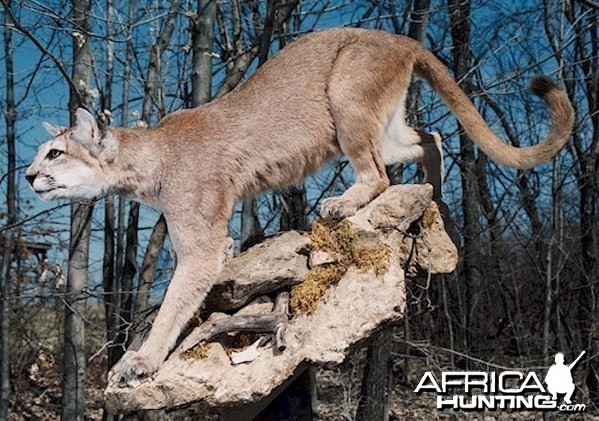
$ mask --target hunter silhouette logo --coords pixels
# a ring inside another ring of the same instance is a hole
[[[567,404],[571,404],[571,398],[575,390],[575,385],[572,376],[571,371],[580,360],[585,353],[583,350],[576,360],[568,366],[564,365],[564,353],[557,353],[555,356],[555,364],[551,366],[547,374],[545,381],[548,390],[551,394],[554,400],[558,399],[558,394],[565,394],[564,401]]]
[[[584,350],[569,366],[564,364],[564,356],[561,352],[555,355],[555,363],[549,369],[545,378],[546,388],[542,384],[541,379],[535,371],[510,370],[501,372],[487,371],[458,371],[442,372],[439,378],[429,371],[425,373],[414,391],[419,394],[425,392],[435,392],[437,396],[437,409],[446,409],[470,411],[499,410],[557,410],[565,412],[582,412],[586,410],[586,404],[572,404],[571,399],[575,389],[572,374],[572,370],[581,359],[585,352]],[[563,404],[558,403],[558,395],[565,395]]]

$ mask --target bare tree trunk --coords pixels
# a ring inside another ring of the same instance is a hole
[[[104,219],[104,238],[103,277],[104,299],[105,314],[107,337],[109,342],[114,339],[115,323],[113,316],[115,309],[114,301],[115,281],[115,199],[113,195],[108,195],[105,200]],[[106,76],[104,90],[102,97],[102,116],[105,120],[106,125],[110,123],[110,114],[112,103],[112,92],[114,61],[114,44],[112,40],[114,36],[113,22],[114,6],[113,0],[107,0],[107,18],[106,23],[107,29],[106,52]],[[112,348],[109,348],[109,360],[111,362]]]
[[[283,206],[281,210],[280,227],[280,231],[296,230],[301,231],[309,230],[310,226],[306,212],[307,204],[305,188],[304,183],[281,188],[278,192]],[[290,22],[286,22],[282,24],[280,33],[285,34],[290,32],[296,32],[300,30],[299,26],[299,22],[294,22],[298,24],[293,26],[294,19],[290,19]],[[285,47],[286,43],[285,37],[281,37],[279,43],[281,49]],[[291,31],[289,27],[293,25]],[[314,403],[315,397],[312,398]],[[299,14],[299,6],[297,10]]]
[[[107,297],[106,305],[107,317],[107,340],[115,344],[118,340],[117,335],[120,323],[121,294],[125,252],[126,245],[125,240],[126,226],[125,222],[126,212],[126,198],[121,196],[118,202],[116,236],[116,243],[114,252],[113,275],[112,284],[108,286],[109,280],[104,283],[105,293]],[[131,65],[133,58],[133,47],[131,37],[135,14],[137,0],[130,0],[128,11],[128,23],[127,34],[129,38],[127,42],[124,65],[124,69],[122,93],[122,105],[121,126],[127,127],[129,108],[129,93],[130,87]],[[118,360],[122,354],[118,346],[112,346],[108,348],[108,365],[110,369]],[[113,227],[113,236],[115,231]]]
[[[430,0],[415,0],[410,15],[410,23],[408,32],[408,36],[422,43],[425,42],[430,12]]]
[[[214,32],[217,10],[217,0],[198,0],[198,9],[197,16],[192,19],[191,24],[191,31],[193,46],[192,96],[192,106],[195,107],[206,103],[211,99],[212,76],[212,50],[215,37]]]
[[[4,248],[0,276],[0,404],[0,419],[7,419],[10,392],[10,324],[9,320],[10,310],[10,273],[12,258],[17,232],[17,228],[11,228],[4,233]],[[14,92],[14,79],[13,50],[11,22],[9,15],[5,13],[4,20],[4,44],[6,80],[6,131],[7,153],[7,191],[6,195],[7,211],[7,225],[11,226],[17,222],[17,217],[15,187],[15,171],[16,163],[15,140],[15,132],[16,110]]]
[[[572,142],[579,168],[578,186],[580,194],[580,249],[583,271],[580,277],[579,286],[577,321],[582,342],[581,346],[591,355],[597,355],[599,351],[599,295],[597,287],[599,276],[599,210],[597,206],[599,195],[599,82],[598,74],[599,32],[597,24],[598,8],[591,2],[565,2],[560,10],[563,14],[559,19],[565,16],[575,31],[576,62],[579,67],[577,75],[575,67],[571,76],[563,78],[569,96],[573,101],[573,106],[577,113],[583,108],[579,93],[575,85],[580,74],[584,75],[581,85],[585,91],[589,119],[592,127],[589,146],[583,144],[583,130],[575,130],[572,135]],[[550,2],[544,1],[545,30],[557,62],[562,73],[572,66],[564,56],[564,50],[560,40],[556,35],[551,22],[553,9]],[[599,408],[599,363],[597,358],[589,358],[586,368],[586,381],[591,402]],[[576,127],[586,119],[584,115],[577,115]]]
[[[126,331],[132,319],[132,292],[133,280],[137,271],[138,230],[140,206],[138,202],[131,202],[126,232],[126,237],[124,259],[122,270],[115,296],[115,307],[117,327],[117,332],[115,336],[115,342],[117,346],[113,348],[110,357],[109,365],[112,366],[118,361],[123,354],[128,336]]]
[[[476,240],[479,230],[477,222],[479,217],[477,192],[478,188],[476,173],[477,169],[473,143],[462,129],[460,132],[460,146],[462,193],[464,256],[462,271],[465,287],[464,305],[461,309],[465,322],[464,329],[464,342],[466,350],[471,347],[472,337],[470,314],[473,290],[480,284],[480,274],[477,269],[478,244]],[[461,87],[467,95],[474,91],[470,82],[467,78],[463,80],[471,67],[472,53],[470,42],[470,0],[449,0],[448,4],[451,24],[451,34],[453,42],[453,67],[455,78],[461,83]]]
[[[449,310],[450,305],[448,297],[447,275],[441,275],[441,281],[443,308],[443,312],[446,320],[447,326],[448,339],[450,352],[449,359],[451,369],[455,368],[454,353],[455,348],[454,329],[454,323]],[[455,279],[455,271],[453,275],[448,275]]]
[[[543,317],[542,350],[544,360],[546,364],[550,364],[549,354],[550,330],[550,326],[553,303],[553,280],[554,276],[553,271],[554,264],[553,259],[553,248],[556,242],[557,220],[556,203],[557,199],[555,189],[555,185],[557,181],[557,168],[555,162],[553,165],[553,193],[552,197],[553,201],[552,206],[552,222],[550,239],[547,248],[547,253],[545,258],[546,262],[545,283],[545,304]]]
[[[141,119],[149,126],[150,126],[153,111],[154,99],[156,91],[156,84],[160,59],[163,53],[170,42],[176,23],[177,12],[181,4],[181,0],[173,0],[170,7],[169,14],[154,45],[150,49],[150,56],[148,66],[148,70],[144,85],[144,94]]]
[[[309,229],[309,224],[306,212],[306,203],[305,190],[303,186],[290,186],[280,190],[280,194],[284,209],[282,211],[281,215],[280,230],[283,231],[292,230],[305,231]]]
[[[260,40],[260,45],[258,53],[258,68],[268,60],[273,35],[277,28],[287,21],[292,11],[297,4],[295,1],[283,6],[279,0],[267,0],[266,15],[264,23],[264,28]],[[256,202],[254,198],[244,199],[242,206],[240,242],[242,251],[246,249],[261,239],[263,235],[261,230],[256,206]],[[279,10],[278,17],[276,11]]]
[[[10,298],[9,277],[12,259],[12,251],[14,247],[14,229],[9,229],[4,234],[2,262],[0,277],[0,419],[5,420],[7,417],[10,393],[10,324],[9,320],[10,308]]]
[[[89,244],[91,229],[91,219],[93,208],[93,204],[73,204],[71,214],[71,237],[69,253],[69,266],[65,299],[66,305],[64,340],[64,360],[62,414],[63,419],[83,420],[85,405],[85,396],[84,392],[86,363],[85,348],[85,326],[84,322],[85,302],[82,294],[88,281],[88,268]]]
[[[590,46],[590,52],[581,46],[581,51],[586,51],[586,57],[582,64],[586,77],[585,81],[589,113],[592,125],[592,140],[589,153],[586,153],[582,162],[582,175],[579,184],[580,193],[581,244],[582,257],[585,274],[581,280],[579,316],[583,346],[587,348],[589,354],[595,356],[599,354],[599,215],[598,203],[599,193],[599,32],[597,23],[599,9],[591,7],[588,14],[588,25],[583,26],[589,30]],[[595,407],[599,407],[599,358],[589,358],[586,373],[586,383],[591,401]],[[583,43],[583,37],[581,33],[576,42]]]
[[[410,15],[410,22],[408,32],[408,36],[424,44],[426,40],[426,36],[430,12],[430,0],[415,0]],[[422,117],[419,112],[421,97],[421,90],[422,84],[420,80],[415,80],[411,85],[409,91],[409,113],[412,117],[414,126],[419,127],[422,123]],[[405,357],[404,362],[404,384],[409,384],[410,368],[410,344],[409,346],[411,332],[410,325],[410,307],[406,306],[403,325],[404,331],[404,341],[405,345],[404,352]],[[401,183],[402,171],[403,171],[402,164],[398,164],[395,169],[390,172],[392,184]],[[399,180],[395,179],[400,176]]]
[[[94,204],[74,202],[71,207],[71,230],[69,250],[68,272],[65,298],[66,306],[65,312],[63,394],[62,399],[62,418],[70,420],[80,420],[84,419],[85,403],[85,395],[84,391],[86,363],[85,348],[85,327],[84,320],[85,302],[82,295],[88,279],[89,244],[91,233],[91,218]],[[73,69],[72,78],[80,92],[71,91],[70,100],[71,122],[74,123],[74,115],[77,108],[83,105],[80,99],[85,97],[85,89],[88,85],[91,67],[91,40],[89,34],[91,30],[91,2],[87,0],[72,0],[73,12],[73,22],[77,31],[82,34],[83,42],[73,41]]]
[[[12,251],[14,247],[14,243],[15,229],[9,229],[4,234],[2,262],[0,277],[0,419],[7,419],[10,391],[10,324],[9,320],[10,308],[10,292],[9,277],[12,260]]]
[[[136,297],[135,307],[134,311],[136,315],[144,311],[149,307],[149,300],[151,293],[151,288],[154,278],[156,266],[160,251],[164,243],[167,232],[167,224],[162,214],[154,227],[142,263]]]
[[[249,51],[244,53],[244,44],[242,34],[241,12],[240,7],[239,0],[230,0],[231,4],[231,10],[232,42],[227,33],[227,29],[225,25],[220,25],[221,37],[227,39],[227,46],[231,55],[236,58],[231,63],[227,65],[227,74],[216,92],[215,97],[220,97],[235,88],[246,72],[250,64],[257,54],[258,48],[254,47]]]
[[[243,200],[242,204],[240,238],[240,250],[244,251],[259,242],[263,237],[261,231],[258,215],[258,211],[256,205],[256,201],[254,197]]]
[[[360,399],[356,416],[356,420],[361,421],[389,420],[389,400],[392,366],[391,368],[392,329],[387,329],[372,336],[372,343],[368,348],[365,371],[362,383]]]

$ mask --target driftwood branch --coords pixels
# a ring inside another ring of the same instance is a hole
[[[286,331],[288,322],[289,302],[290,297],[289,292],[283,292],[277,295],[275,302],[275,306],[273,313],[279,315],[279,319],[275,325],[273,333],[276,348],[280,353],[286,349],[285,336],[284,336]]]
[[[253,333],[268,333],[273,335],[274,344],[276,349],[280,352],[284,351],[286,347],[285,342],[284,335],[288,322],[289,292],[284,292],[278,293],[272,313],[264,315],[236,315],[213,321],[209,321],[201,325],[200,329],[195,331],[186,338],[180,348],[182,351],[186,351],[201,343],[206,343],[211,341],[223,334],[236,332]]]

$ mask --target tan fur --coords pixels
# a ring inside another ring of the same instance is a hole
[[[90,114],[79,109],[77,127],[69,129],[46,126],[56,137],[42,146],[27,175],[34,188],[45,198],[85,196],[113,193],[124,194],[157,207],[164,213],[178,260],[178,266],[148,338],[139,351],[127,353],[113,370],[113,381],[151,374],[155,371],[174,345],[184,326],[201,304],[216,275],[219,254],[227,231],[227,225],[235,199],[294,182],[315,170],[337,153],[344,152],[356,172],[356,183],[340,197],[327,199],[322,213],[336,217],[348,216],[366,204],[388,187],[384,163],[418,160],[424,164],[426,174],[439,196],[441,181],[440,137],[419,133],[406,126],[403,106],[412,72],[425,77],[442,97],[476,143],[495,160],[514,167],[525,168],[550,160],[567,141],[572,127],[573,113],[566,95],[552,83],[540,84],[540,91],[552,112],[554,123],[546,141],[530,148],[518,149],[505,144],[495,136],[441,63],[421,45],[410,39],[377,31],[339,29],[310,34],[291,44],[264,65],[243,84],[229,94],[199,108],[175,112],[165,118],[152,130],[109,129],[103,134]],[[95,184],[88,179],[82,188],[70,174],[88,174],[86,167],[96,176]],[[61,148],[66,152],[50,160],[48,153],[53,148]]]

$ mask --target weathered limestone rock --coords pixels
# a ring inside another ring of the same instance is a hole
[[[365,238],[365,233],[374,233],[377,239],[384,242],[392,250],[399,250],[398,254],[404,268],[407,262],[408,277],[420,275],[449,273],[454,270],[458,262],[458,252],[455,241],[448,232],[438,204],[432,201],[433,190],[431,185],[410,185],[392,186],[376,200],[348,219],[359,233]]]
[[[237,257],[226,262],[213,288],[206,299],[206,305],[213,310],[227,311],[239,308],[255,297],[283,288],[288,287],[301,282],[308,270],[308,253],[310,241],[307,237],[295,231],[290,231],[269,239],[264,242],[253,247]]]
[[[431,185],[426,184],[424,185],[409,185],[393,186],[385,191],[382,195],[359,211],[355,216],[348,218],[356,227],[369,231],[378,230],[390,230],[407,231],[411,224],[422,217],[425,210],[432,201],[433,189]]]
[[[458,255],[457,248],[445,225],[438,203],[431,202],[425,211],[422,221],[422,237],[416,239],[416,243],[414,261],[414,266],[410,266],[408,276],[414,271],[421,273],[430,271],[431,274],[451,273],[456,268],[458,261]]]
[[[387,325],[399,322],[405,309],[406,295],[404,267],[411,273],[418,274],[451,272],[457,263],[457,249],[446,232],[438,207],[432,201],[432,188],[428,186],[394,186],[350,219],[352,253],[385,249],[385,271],[366,265],[350,265],[337,283],[325,290],[325,294],[311,314],[295,314],[288,322],[285,335],[286,349],[281,353],[270,345],[255,352],[251,362],[234,365],[229,356],[232,352],[218,342],[203,344],[201,355],[190,359],[186,349],[197,341],[199,327],[194,330],[172,354],[155,375],[135,387],[109,386],[105,392],[107,407],[116,412],[166,408],[173,411],[179,408],[207,409],[231,416],[276,396],[284,386],[308,365],[334,366],[342,362],[371,334]],[[309,273],[308,258],[311,251],[313,270],[322,270],[339,263],[324,255],[316,256],[316,250],[310,250],[310,237],[292,232],[272,238],[227,262],[208,302],[208,309],[236,310],[260,295],[275,291],[301,281]],[[235,313],[243,316],[269,313],[273,303],[260,299]],[[232,317],[220,314],[213,319]]]
[[[336,260],[335,257],[325,251],[319,250],[313,250],[310,252],[308,264],[310,268],[315,268],[313,267],[329,264],[335,263]]]

